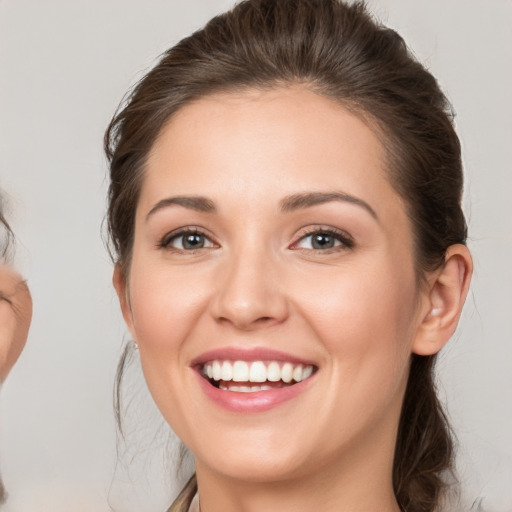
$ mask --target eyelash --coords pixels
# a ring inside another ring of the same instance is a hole
[[[349,234],[344,231],[329,227],[329,228],[315,227],[309,229],[302,233],[299,239],[291,245],[291,248],[295,250],[319,252],[327,254],[342,250],[353,249],[355,244],[353,239]],[[314,235],[326,235],[333,238],[336,241],[341,243],[330,248],[325,249],[303,248],[297,247],[300,242]]]
[[[314,227],[302,233],[298,240],[291,245],[290,249],[295,250],[319,252],[327,254],[341,250],[352,249],[354,246],[354,241],[350,235],[344,231],[331,228]],[[193,254],[203,249],[209,249],[215,247],[217,244],[211,240],[209,236],[200,229],[196,227],[190,227],[188,228],[180,228],[179,230],[166,234],[157,245],[158,248],[164,249],[172,252]],[[324,249],[306,248],[298,247],[298,243],[314,235],[325,235],[334,239],[339,245]],[[190,236],[197,235],[204,237],[209,245],[208,247],[200,247],[196,249],[188,249],[173,247],[170,245],[174,240],[178,240],[181,237]]]
[[[203,249],[208,249],[218,245],[212,241],[210,237],[200,229],[196,227],[188,227],[186,228],[180,228],[179,230],[166,234],[157,245],[158,247],[172,252],[192,254]],[[205,241],[211,245],[207,247],[202,247],[195,249],[187,249],[174,247],[170,246],[173,241],[186,236],[190,236],[196,235],[204,237]]]

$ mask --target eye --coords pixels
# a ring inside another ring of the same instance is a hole
[[[338,248],[352,248],[354,245],[353,241],[347,234],[331,229],[316,229],[304,235],[294,244],[292,248],[304,249],[307,250],[324,251]]]
[[[192,251],[207,248],[217,247],[205,234],[196,229],[188,229],[186,230],[182,230],[176,233],[172,233],[164,238],[160,244],[161,247],[168,249],[180,251]]]

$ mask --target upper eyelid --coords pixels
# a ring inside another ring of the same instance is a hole
[[[295,238],[297,242],[298,241],[303,238],[312,235],[316,233],[327,233],[332,234],[353,242],[354,240],[353,236],[348,232],[342,229],[329,226],[323,226],[319,225],[317,226],[306,227],[299,231]]]
[[[289,245],[289,248],[296,244],[305,237],[310,236],[316,233],[328,233],[341,238],[343,242],[350,242],[353,246],[354,242],[354,239],[352,235],[345,230],[331,226],[323,225],[317,225],[315,226],[307,226],[298,230],[292,241]],[[221,245],[212,234],[206,229],[200,226],[192,225],[177,228],[165,234],[159,239],[158,246],[163,246],[169,243],[174,238],[188,233],[199,234],[204,236],[217,245]]]
[[[315,227],[304,228],[304,230],[300,231],[293,242],[288,246],[292,250],[312,251],[328,253],[330,251],[336,250],[340,248],[350,249],[354,248],[355,244],[354,238],[347,232],[338,228],[324,226],[324,227],[319,226]],[[341,244],[340,246],[335,247],[321,251],[317,249],[300,248],[296,247],[301,241],[309,236],[313,235],[316,233],[327,233],[337,237]]]
[[[189,233],[203,235],[214,244],[218,245],[218,243],[212,235],[206,230],[198,226],[184,226],[186,227],[181,227],[166,233],[161,237],[160,237],[157,246],[164,246],[168,244],[172,240],[177,237],[182,236]]]

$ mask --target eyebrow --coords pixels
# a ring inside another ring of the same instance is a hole
[[[362,207],[374,218],[378,221],[378,216],[373,208],[367,203],[361,199],[351,195],[341,192],[312,192],[310,193],[302,193],[296,194],[286,197],[280,201],[280,208],[282,212],[289,212],[335,201],[347,202]],[[146,220],[153,214],[162,209],[170,206],[175,205],[201,212],[210,213],[216,213],[217,209],[214,202],[206,197],[196,196],[175,196],[159,200],[153,207],[146,216]]]
[[[163,199],[156,203],[146,216],[146,220],[153,214],[162,209],[173,205],[177,205],[200,212],[215,213],[216,209],[214,202],[208,198],[197,196],[176,196]]]
[[[317,205],[335,201],[347,202],[361,207],[367,211],[374,219],[378,220],[378,216],[374,209],[367,203],[361,199],[351,195],[341,192],[313,192],[311,193],[301,193],[292,195],[285,198],[280,202],[281,211],[288,212],[311,207]]]

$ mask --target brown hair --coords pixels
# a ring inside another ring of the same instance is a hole
[[[159,63],[135,87],[125,106],[114,117],[105,135],[105,150],[110,163],[111,181],[109,191],[108,225],[113,252],[125,275],[129,267],[134,231],[134,219],[146,158],[163,125],[179,109],[195,99],[214,93],[302,84],[317,93],[335,100],[367,121],[375,130],[387,150],[390,181],[407,205],[415,237],[415,257],[418,278],[442,264],[446,250],[452,244],[465,243],[467,230],[461,207],[462,170],[459,140],[454,130],[451,108],[434,77],[413,57],[397,33],[373,20],[362,2],[347,4],[338,0],[245,0],[225,14],[215,17],[201,30],[184,39],[165,53]],[[413,356],[398,431],[393,471],[394,492],[401,509],[410,512],[434,511],[439,505],[444,486],[443,473],[452,469],[452,442],[447,421],[437,397],[433,377],[435,356]],[[170,510],[186,510],[197,485],[193,477]],[[119,383],[124,370],[120,365]]]

